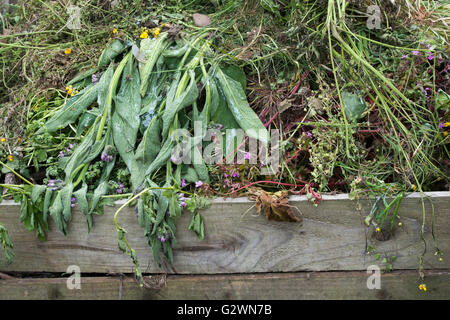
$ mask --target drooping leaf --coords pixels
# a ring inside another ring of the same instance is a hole
[[[164,32],[159,35],[159,38],[149,38],[141,40],[141,45],[139,55],[145,58],[145,63],[140,63],[139,65],[140,81],[140,93],[143,98],[147,91],[148,84],[149,78],[158,59],[161,54],[168,45],[167,39],[168,33]]]
[[[232,79],[240,83],[241,85],[243,90],[245,90],[247,86],[246,76],[243,70],[239,67],[235,65],[226,65],[221,67],[222,72]]]
[[[90,214],[92,214],[97,207],[98,204],[102,196],[107,194],[109,189],[109,177],[114,167],[116,159],[114,157],[113,161],[107,163],[106,167],[104,167],[100,180],[99,184],[95,190],[91,201],[91,207],[89,213]]]
[[[114,142],[118,152],[130,171],[132,170],[133,153],[140,122],[139,114],[141,106],[141,97],[139,91],[140,85],[139,74],[136,66],[134,66],[132,60],[130,60],[123,74],[120,89],[116,97],[115,104],[115,109],[112,118],[112,131]]]
[[[108,92],[114,73],[114,65],[110,64],[108,68],[102,75],[97,85],[98,89],[97,102],[100,113],[103,113]]]
[[[70,222],[71,218],[71,206],[72,202],[71,201],[73,189],[73,184],[69,183],[62,188],[60,192],[61,197],[61,201],[63,205],[63,217],[65,222]]]
[[[239,126],[244,130],[249,137],[260,140],[264,143],[268,143],[269,139],[269,134],[257,115],[249,106],[245,93],[240,83],[234,80],[227,75],[217,66],[216,72],[216,76],[221,89],[226,99],[228,108],[229,108]]]
[[[159,120],[155,117],[150,123],[145,132],[142,140],[136,150],[134,158],[133,166],[131,169],[131,178],[132,184],[134,189],[138,187],[140,183],[144,182],[145,177],[142,173],[152,164],[159,153],[161,149],[160,135]]]
[[[35,204],[38,199],[41,195],[46,189],[46,186],[44,185],[36,185],[38,184],[34,185],[33,186],[31,197],[32,203],[34,203]]]
[[[63,204],[61,199],[61,195],[60,191],[58,191],[52,205],[51,205],[49,209],[50,215],[53,219],[54,220],[57,227],[65,236],[67,232],[66,229],[67,226],[63,216]]]
[[[51,188],[47,188],[46,191],[44,199],[43,212],[43,221],[47,222],[47,217],[53,193],[53,191]]]
[[[191,222],[188,228],[190,230],[191,230],[197,234],[198,239],[203,240],[204,238],[204,224],[202,215],[198,212],[195,212],[193,215]]]
[[[166,137],[170,127],[177,113],[184,108],[193,104],[197,100],[198,96],[198,89],[195,80],[195,74],[193,70],[189,71],[190,80],[188,85],[184,91],[179,95],[177,97],[177,90],[180,84],[176,78],[171,85],[167,94],[166,106],[165,111],[162,117],[163,121],[162,138]]]
[[[68,99],[64,106],[55,113],[36,133],[37,134],[43,133],[45,129],[46,130],[51,133],[61,128],[64,128],[70,124],[76,121],[80,114],[94,102],[97,98],[97,94],[98,84],[95,85],[91,84],[74,96]]]
[[[104,50],[99,58],[98,67],[100,69],[108,65],[112,62],[113,62],[115,57],[116,57],[120,54],[125,50],[126,46],[122,41],[118,39],[114,39]]]
[[[80,189],[73,193],[74,198],[75,196],[76,202],[83,213],[86,217],[87,222],[88,226],[88,232],[90,232],[92,228],[92,215],[89,214],[89,211],[87,197],[87,193],[88,187],[86,183],[83,183],[82,187]]]
[[[149,176],[157,170],[167,162],[171,155],[174,143],[170,137],[165,141],[165,142],[163,146],[158,154],[155,159],[146,170],[144,176]]]

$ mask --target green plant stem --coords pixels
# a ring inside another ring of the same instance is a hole
[[[29,181],[14,170],[7,165],[1,161],[0,160],[0,164],[9,170],[29,185],[33,186],[34,184]]]

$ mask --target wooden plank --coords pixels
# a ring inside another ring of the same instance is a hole
[[[367,289],[368,274],[364,272],[322,272],[300,273],[281,273],[246,275],[203,275],[199,276],[169,275],[164,287],[157,289],[151,289],[139,288],[135,282],[129,277],[121,279],[117,277],[81,277],[81,288],[71,290],[67,288],[67,278],[51,278],[4,280],[0,280],[0,300],[28,299],[32,300],[39,299],[89,299],[118,300],[121,293],[121,299],[184,300],[242,300],[246,299],[259,300],[268,300],[275,299],[284,300],[317,299],[321,300],[332,299],[348,299],[371,300],[394,299],[450,299],[450,271],[436,271],[426,272],[425,282],[427,286],[427,292],[418,290],[418,275],[416,271],[398,271],[381,275],[380,289]]]
[[[187,230],[192,216],[189,212],[183,214],[177,225],[178,244],[174,254],[174,267],[167,273],[190,274],[209,274],[307,271],[366,270],[367,266],[378,262],[373,255],[365,255],[365,232],[363,221],[370,205],[368,201],[362,201],[363,211],[356,210],[356,204],[348,199],[347,195],[324,196],[324,201],[316,208],[303,197],[291,197],[290,202],[303,213],[303,224],[268,221],[262,216],[257,216],[253,203],[244,198],[214,200],[211,207],[203,212],[206,228],[206,238],[201,242],[192,232]],[[104,215],[94,217],[94,229],[88,234],[84,216],[76,209],[66,237],[57,230],[52,222],[47,242],[40,243],[19,221],[19,206],[7,200],[0,207],[0,221],[9,231],[14,245],[15,261],[7,266],[0,254],[0,271],[65,272],[69,265],[78,265],[82,272],[106,273],[111,272],[132,273],[133,266],[129,258],[118,250],[115,228],[113,222],[114,207],[106,207]],[[372,240],[382,256],[396,256],[394,269],[418,269],[418,257],[425,249],[419,233],[422,223],[420,195],[414,194],[403,200],[399,213],[404,227],[397,229],[392,238],[387,241]],[[430,202],[426,201],[426,230],[427,249],[423,265],[428,269],[450,269],[449,251],[450,241],[450,192],[427,193],[433,202],[435,211],[435,235],[444,254],[442,263],[435,256],[430,230],[431,212]],[[128,239],[132,247],[136,249],[143,272],[154,273],[166,272],[153,264],[152,255],[132,207],[120,212],[118,223],[128,231]]]

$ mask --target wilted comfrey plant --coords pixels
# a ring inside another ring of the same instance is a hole
[[[77,135],[83,136],[78,144],[62,153],[64,157],[61,161],[65,175],[64,181],[54,181],[48,186],[53,194],[47,192],[43,189],[41,194],[46,197],[44,208],[58,224],[60,230],[66,234],[66,225],[70,220],[72,207],[76,203],[85,215],[90,229],[92,225],[92,214],[101,203],[101,199],[115,189],[117,197],[123,194],[125,180],[119,183],[119,188],[111,188],[109,177],[116,163],[124,164],[129,173],[131,189],[134,193],[115,214],[114,219],[118,234],[118,245],[121,250],[129,254],[136,266],[136,276],[142,281],[135,251],[129,245],[126,239],[126,231],[118,225],[116,217],[123,207],[136,200],[139,223],[144,229],[155,260],[159,264],[161,251],[171,264],[173,259],[172,247],[175,243],[175,224],[184,208],[195,211],[190,228],[203,239],[203,220],[195,208],[204,207],[204,202],[191,202],[179,191],[190,183],[195,183],[195,187],[204,189],[208,187],[210,180],[208,168],[200,155],[201,162],[190,165],[181,163],[171,156],[178,144],[174,132],[180,128],[193,129],[195,121],[201,122],[203,128],[208,128],[210,123],[222,122],[224,118],[233,119],[232,128],[267,133],[253,137],[268,141],[268,132],[248,103],[245,93],[245,75],[239,68],[219,65],[214,55],[205,31],[175,40],[167,32],[159,31],[154,33],[154,37],[140,37],[138,45],[115,38],[101,55],[97,67],[76,77],[68,84],[79,90],[79,94],[68,96],[66,102],[35,134],[51,134],[78,121]],[[86,174],[94,161],[100,157],[102,171],[93,191],[88,188]],[[205,93],[205,99],[199,99],[199,83]],[[194,144],[191,152],[199,152]],[[118,64],[113,63],[116,58],[121,60]],[[202,104],[200,113],[197,103]]]

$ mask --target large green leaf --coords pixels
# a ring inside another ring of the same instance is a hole
[[[249,106],[245,93],[240,83],[227,75],[218,67],[215,74],[218,80],[218,82],[227,102],[227,106],[233,115],[236,121],[243,130],[245,130],[249,137],[260,140],[264,143],[268,143],[269,139],[269,134],[257,115]]]
[[[45,190],[46,192],[46,186],[44,185],[36,185],[38,184],[34,185],[33,186],[31,197],[32,202],[35,204],[38,199]]]
[[[133,153],[140,122],[139,114],[141,106],[141,97],[139,92],[140,84],[139,75],[137,67],[133,65],[133,61],[131,58],[127,66],[124,70],[122,77],[121,85],[115,101],[115,109],[112,118],[112,132],[114,140],[114,144],[118,152],[130,171],[131,172],[133,165],[132,163],[134,154]]]
[[[38,134],[43,133],[45,129],[49,132],[53,132],[61,128],[65,128],[70,124],[76,121],[80,114],[94,102],[97,98],[97,94],[98,84],[95,85],[91,84],[74,96],[68,99],[64,106],[55,113],[36,133]]]
[[[171,86],[167,95],[166,106],[165,111],[162,117],[163,123],[162,138],[166,137],[169,130],[171,124],[172,124],[176,114],[185,107],[192,105],[196,101],[198,97],[198,90],[195,79],[195,73],[193,70],[189,70],[190,81],[187,87],[181,94],[177,96],[177,91],[179,87],[180,83],[177,78],[173,81]]]
[[[141,79],[140,88],[140,93],[143,98],[146,94],[150,76],[157,61],[162,52],[164,51],[168,44],[167,39],[168,33],[161,33],[158,38],[149,38],[141,40],[141,45],[139,53],[140,56],[144,57],[146,63],[140,63],[139,65],[140,81]]]
[[[205,239],[204,238],[204,224],[203,219],[200,213],[196,212],[195,212],[193,216],[190,224],[188,228],[190,230],[191,230],[196,233],[197,237],[201,240]]]
[[[105,104],[110,84],[112,80],[112,78],[114,74],[114,65],[111,63],[108,68],[102,75],[98,83],[98,91],[97,102],[100,112],[101,114],[105,108]]]
[[[80,189],[73,193],[73,195],[75,198],[79,207],[83,213],[86,217],[87,222],[88,226],[88,232],[90,232],[91,231],[93,222],[92,221],[92,216],[89,212],[87,197],[87,193],[88,187],[86,183],[83,183],[82,187]]]
[[[52,205],[51,205],[49,209],[50,215],[53,219],[54,220],[57,227],[65,236],[67,232],[66,229],[67,226],[63,216],[63,204],[61,199],[61,195],[60,191],[58,191]]]
[[[70,222],[71,218],[71,206],[72,202],[71,201],[73,189],[73,184],[69,183],[62,188],[60,192],[61,197],[61,201],[63,205],[63,215],[64,221],[69,222]]]
[[[131,178],[133,189],[134,190],[144,181],[145,177],[143,173],[153,162],[159,153],[161,149],[160,132],[159,121],[157,117],[154,117],[151,121],[145,132],[143,137],[136,150],[134,158],[133,166],[130,171],[131,171]]]

